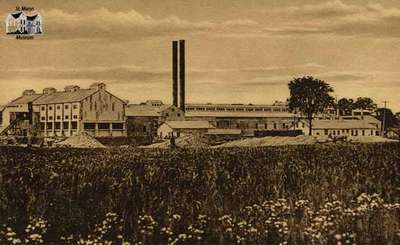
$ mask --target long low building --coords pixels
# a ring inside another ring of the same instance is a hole
[[[329,136],[333,137],[340,136],[379,136],[379,127],[375,123],[365,120],[313,120],[312,125],[312,136]],[[298,125],[297,129],[302,130],[305,135],[309,135],[309,129],[308,122],[302,120]]]

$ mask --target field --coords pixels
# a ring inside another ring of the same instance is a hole
[[[170,149],[35,149],[11,147],[0,147],[0,226],[0,244],[224,244],[400,244],[400,143],[385,143],[383,144],[321,145],[287,146],[258,148]]]

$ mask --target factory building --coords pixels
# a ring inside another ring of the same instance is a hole
[[[46,137],[67,137],[85,132],[95,137],[126,137],[125,112],[126,103],[106,90],[106,85],[103,83],[94,83],[86,90],[74,85],[68,86],[62,91],[58,91],[53,88],[45,88],[41,94],[37,93],[33,90],[25,90],[22,96],[7,104],[3,110],[2,130],[0,134],[29,135],[34,135]]]

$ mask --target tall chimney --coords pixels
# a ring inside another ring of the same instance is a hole
[[[177,107],[178,107],[178,41],[172,41],[172,89],[173,105]]]
[[[180,108],[184,113],[185,111],[185,40],[180,40],[179,43],[179,65],[180,85]]]

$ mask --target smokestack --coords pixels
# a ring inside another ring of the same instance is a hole
[[[179,65],[180,85],[180,107],[183,112],[185,112],[185,40],[180,40],[179,43]]]
[[[172,87],[173,105],[177,107],[178,107],[178,41],[172,41],[172,82]]]

